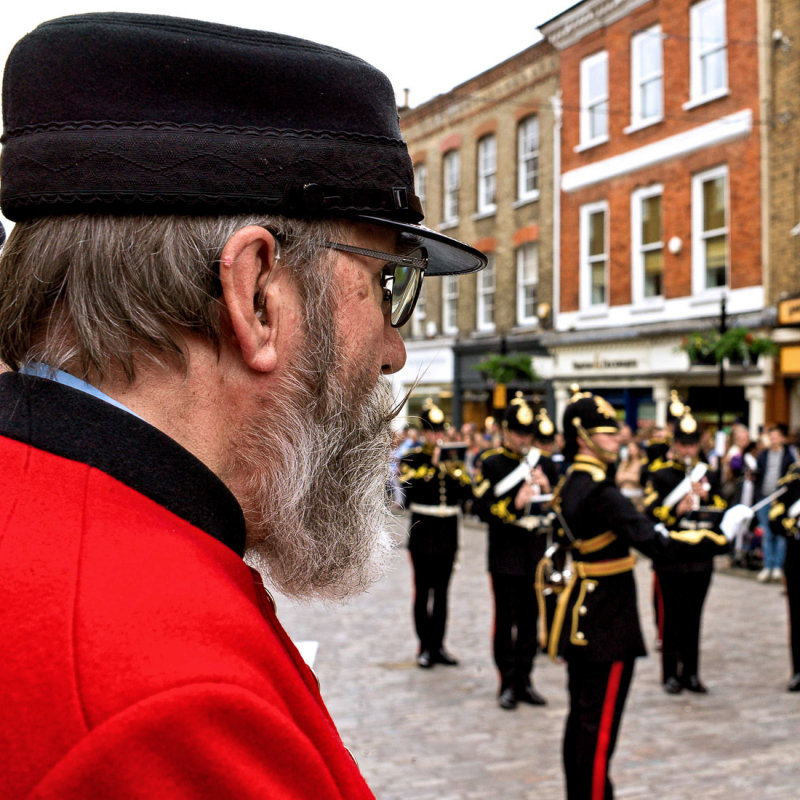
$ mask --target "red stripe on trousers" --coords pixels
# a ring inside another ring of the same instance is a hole
[[[592,800],[603,800],[605,792],[608,753],[621,677],[624,664],[620,660],[611,665],[599,728],[593,767]]]

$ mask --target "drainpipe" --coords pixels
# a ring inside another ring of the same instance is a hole
[[[551,99],[551,105],[553,114],[553,205],[552,222],[553,226],[552,241],[552,279],[553,283],[552,294],[552,329],[557,330],[557,321],[560,309],[560,219],[561,205],[560,201],[561,165],[561,148],[562,104],[560,89]]]
[[[559,90],[551,99],[551,104],[553,115],[553,176],[552,249],[552,295],[551,328],[554,332],[558,330],[558,320],[560,308],[560,230],[561,208],[560,198],[561,170],[561,146],[562,106],[561,91]],[[555,382],[551,380],[551,384],[555,395],[556,419],[560,422],[564,407],[569,398],[565,389],[560,391],[556,389]]]

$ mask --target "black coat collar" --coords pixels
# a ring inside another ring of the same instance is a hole
[[[245,530],[243,514],[235,498],[224,484],[200,461],[176,442],[154,427],[135,416],[81,391],[44,379],[12,373],[0,375],[0,434],[62,457],[90,465],[104,472],[151,499],[168,510],[217,539],[241,556],[245,546]]]

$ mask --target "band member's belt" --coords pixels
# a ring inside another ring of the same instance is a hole
[[[426,505],[411,502],[409,506],[410,511],[417,514],[442,518],[456,516],[460,510],[460,506],[436,505]]]
[[[580,617],[587,613],[584,604],[585,595],[595,590],[598,581],[593,579],[613,576],[632,571],[636,562],[636,555],[630,555],[622,558],[593,562],[573,561],[571,577],[565,589],[559,596],[551,628],[548,633],[545,616],[543,628],[542,647],[546,646],[551,659],[555,660],[558,654],[558,648],[565,619],[573,590],[580,583],[579,592],[572,610],[571,617],[570,644],[584,646],[588,643],[583,632],[579,630]]]
[[[713,521],[709,520],[701,520],[681,519],[679,522],[678,527],[683,530],[689,530],[712,529],[715,527]]]
[[[597,552],[616,540],[616,536],[611,530],[607,532],[597,535],[589,539],[580,539],[575,541],[574,546],[581,554],[585,555],[591,553]]]
[[[512,524],[530,531],[544,527],[550,527],[552,523],[550,517],[545,515],[528,515],[520,518],[513,523]]]

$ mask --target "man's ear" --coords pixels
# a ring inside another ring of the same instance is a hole
[[[279,254],[279,245],[273,235],[263,227],[252,225],[238,230],[229,238],[223,249],[219,268],[223,299],[229,318],[231,330],[247,366],[259,372],[269,372],[275,369],[277,362],[276,338],[280,303],[267,288],[276,271]]]

